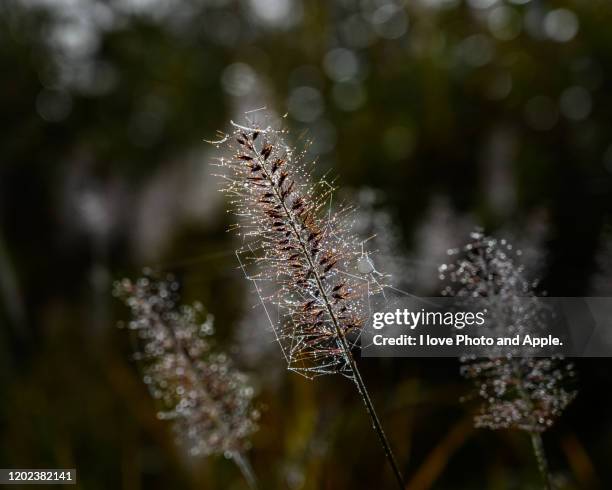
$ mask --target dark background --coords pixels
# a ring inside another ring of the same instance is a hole
[[[437,294],[437,265],[445,260],[445,249],[462,244],[476,224],[523,247],[530,271],[541,278],[541,289],[554,296],[607,295],[612,291],[612,237],[609,230],[612,199],[612,5],[608,0],[572,1],[516,0],[313,1],[307,0],[0,0],[0,465],[4,467],[76,467],[81,489],[244,489],[240,474],[224,457],[190,460],[176,448],[167,425],[156,419],[154,405],[139,378],[126,333],[114,327],[127,313],[110,295],[113,279],[137,276],[145,264],[178,275],[186,301],[199,300],[215,314],[219,341],[253,375],[263,416],[249,456],[263,488],[325,489],[389,487],[393,482],[358,396],[348,381],[336,375],[310,382],[286,371],[270,333],[263,330],[255,299],[238,270],[224,202],[210,165],[216,150],[205,142],[245,111],[264,106],[285,118],[298,144],[302,135],[314,141],[309,151],[319,156],[319,172],[331,171],[347,194],[362,205],[365,227],[379,232],[380,260],[405,288],[416,294]],[[525,433],[473,430],[469,419],[472,405],[459,400],[470,391],[454,360],[364,360],[360,363],[411,489],[539,488],[537,469]],[[577,361],[579,396],[544,440],[559,487],[571,489],[611,488],[612,408],[608,359]]]

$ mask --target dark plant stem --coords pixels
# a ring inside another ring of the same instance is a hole
[[[371,400],[365,384],[357,367],[351,352],[348,350],[348,357],[354,377],[353,378],[364,403],[374,429],[377,434],[388,461],[391,467],[399,487],[404,489],[404,480],[393,452]]]
[[[239,469],[248,485],[251,490],[257,490],[258,487],[255,475],[248,459],[241,453],[236,451],[231,453],[231,458]]]
[[[538,466],[540,472],[542,477],[545,490],[553,490],[553,486],[550,478],[550,474],[548,466],[548,463],[544,449],[541,434],[537,432],[530,432],[530,436],[533,449],[537,460]]]
[[[399,488],[403,490],[405,485],[403,478],[395,457],[372,402],[365,384],[353,356],[347,340],[334,311],[330,300],[305,242],[296,225],[296,219],[285,203],[275,182],[267,168],[265,159],[258,151],[254,150],[265,176],[274,192],[277,200],[281,206],[293,233],[300,245],[301,252],[305,258],[317,284],[317,288],[324,303],[337,335],[339,345],[350,368],[353,379],[361,396],[371,420],[373,428],[377,434],[391,468],[393,472]]]
[[[542,437],[540,433],[535,431],[530,431],[529,433],[533,449],[541,476],[543,481],[543,485],[544,490],[554,490],[551,481],[547,458],[544,449]],[[516,360],[513,363],[513,368],[518,381],[517,388],[520,396],[527,405],[531,413],[533,413],[533,404],[528,394],[525,390],[522,383],[522,374]]]

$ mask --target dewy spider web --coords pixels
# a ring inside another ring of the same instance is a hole
[[[354,223],[354,209],[342,206],[333,209],[334,186],[324,178],[312,184],[310,166],[304,162],[304,153],[298,155],[281,140],[285,131],[251,125],[245,126],[234,124],[235,161],[220,160],[220,166],[230,171],[221,176],[228,182],[224,190],[237,198],[233,201],[234,211],[243,220],[236,226],[244,242],[236,254],[245,277],[252,283],[289,369],[309,378],[338,372],[352,379],[353,373],[330,315],[336,315],[350,349],[357,348],[362,330],[371,316],[372,297],[384,295],[385,275],[377,271],[364,245],[367,240],[360,240],[352,231]],[[219,144],[234,140],[230,137],[225,137]]]
[[[352,379],[352,373],[345,357],[340,351],[328,352],[324,355],[319,352],[311,351],[308,347],[309,334],[304,334],[291,318],[291,314],[280,304],[274,300],[277,293],[266,293],[274,284],[258,273],[250,274],[248,263],[250,258],[254,257],[256,252],[251,243],[243,246],[235,252],[245,278],[252,283],[254,291],[276,341],[279,345],[289,370],[310,379],[323,375],[339,373]],[[355,260],[357,272],[352,274],[344,271],[339,273],[363,283],[365,290],[364,300],[366,304],[367,318],[371,318],[373,307],[372,295],[377,295],[385,297],[385,289],[390,288],[382,282],[387,276],[376,270],[369,253],[364,250]],[[367,328],[365,324],[352,338],[348,339],[351,350],[360,348],[362,328]]]

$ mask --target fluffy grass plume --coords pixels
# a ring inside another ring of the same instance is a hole
[[[171,421],[178,443],[193,456],[204,456],[222,454],[233,459],[243,472],[246,479],[254,487],[254,479],[244,455],[250,446],[250,437],[257,429],[258,412],[251,406],[254,391],[247,377],[235,367],[227,354],[214,349],[212,338],[214,332],[213,317],[205,313],[201,304],[181,305],[178,293],[178,283],[171,277],[162,280],[146,276],[135,281],[124,279],[116,283],[114,293],[130,309],[131,319],[126,325],[135,335],[138,345],[135,357],[142,367],[143,379],[159,407],[158,418]]]
[[[467,357],[462,360],[461,373],[475,384],[476,394],[482,403],[475,417],[475,427],[494,429],[518,429],[530,434],[533,447],[546,488],[552,488],[548,467],[540,434],[550,428],[575,396],[575,392],[567,388],[574,375],[572,365],[560,358],[542,358],[507,355],[496,357]],[[448,251],[450,255],[458,257],[454,262],[440,266],[440,278],[449,281],[442,294],[466,299],[480,310],[486,309],[491,327],[500,335],[524,334],[537,331],[541,326],[542,306],[534,292],[534,284],[525,279],[524,269],[519,262],[521,253],[505,240],[493,238],[476,231],[471,234],[471,240],[461,249]]]
[[[399,485],[403,487],[402,477],[352,353],[368,313],[368,298],[379,285],[373,278],[374,269],[363,254],[360,240],[352,231],[352,220],[348,208],[332,209],[330,203],[333,189],[325,180],[319,181],[312,178],[312,170],[304,157],[285,142],[286,132],[269,127],[234,125],[234,131],[216,143],[226,151],[219,164],[225,184],[223,189],[231,198],[232,211],[240,218],[236,229],[247,245],[250,260],[256,267],[255,283],[270,291],[268,298],[278,309],[278,321],[272,322],[290,369],[309,376],[332,373],[341,373],[353,380],[361,395]]]

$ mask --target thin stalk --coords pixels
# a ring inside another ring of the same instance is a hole
[[[543,445],[543,441],[540,433],[531,431],[530,435],[532,446],[537,460],[538,466],[540,472],[542,477],[545,490],[553,490],[553,486],[551,481],[547,458],[544,449]]]
[[[257,490],[258,488],[257,481],[255,475],[248,459],[241,453],[237,451],[231,453],[231,458],[239,469],[251,490]]]
[[[540,433],[535,431],[530,431],[529,433],[534,453],[537,461],[538,467],[542,477],[544,490],[553,490],[554,488],[551,482],[549,467],[543,444],[543,441]],[[519,394],[529,408],[531,413],[533,410],[533,405],[531,400],[522,385],[522,378],[520,370],[516,362],[513,362],[513,368],[518,381],[517,386]]]
[[[395,457],[372,402],[369,393],[354,359],[347,340],[331,304],[319,274],[301,234],[296,226],[296,219],[281,197],[280,192],[267,168],[265,160],[258,150],[253,150],[272,189],[287,218],[293,233],[297,239],[303,254],[315,279],[320,295],[324,302],[330,318],[333,324],[344,356],[350,367],[354,381],[361,396],[371,420],[373,428],[377,434],[391,468],[398,484],[399,488],[404,489],[404,481]]]
[[[348,352],[347,358],[354,375],[354,380],[371,420],[374,429],[378,436],[388,461],[391,467],[399,487],[404,489],[404,480],[391,447],[376,412],[370,397],[368,391],[350,351],[346,351]],[[345,343],[347,341],[343,339]]]

